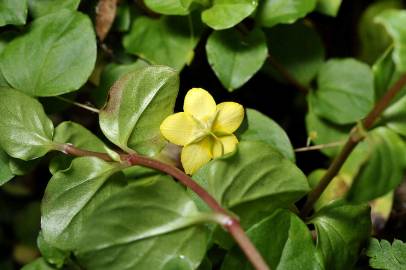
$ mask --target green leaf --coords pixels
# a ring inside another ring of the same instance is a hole
[[[374,77],[375,95],[375,100],[378,100],[384,95],[391,85],[395,76],[396,72],[396,68],[394,63],[392,59],[392,53],[393,49],[389,48],[377,60],[372,67]]]
[[[211,161],[194,174],[193,178],[205,188],[221,205],[234,211],[240,215],[239,211],[246,212],[245,205],[261,201],[265,201],[269,203],[262,205],[262,209],[258,208],[247,208],[250,210],[248,214],[253,214],[254,212],[267,211],[266,207],[270,207],[274,208],[280,206],[286,207],[293,203],[302,197],[309,189],[306,177],[303,174],[292,162],[282,156],[277,150],[265,143],[261,142],[255,142],[243,141],[238,144],[236,152],[230,155]],[[240,216],[243,223],[250,223],[250,220]]]
[[[102,152],[106,153],[105,145],[100,139],[87,129],[79,124],[70,121],[66,121],[59,124],[55,129],[54,142],[61,144],[69,143],[73,145],[78,148],[86,150],[98,152]],[[49,167],[52,174],[60,170],[68,168],[70,164],[73,159],[73,157],[66,155],[61,153],[53,159],[51,161]]]
[[[98,189],[83,186],[78,183],[80,178],[73,175],[59,178],[57,183],[55,176],[49,183],[46,193],[48,199],[43,202],[43,218],[42,222],[44,238],[56,247],[66,250],[73,250],[80,264],[86,269],[133,269],[133,265],[138,269],[195,269],[203,258],[206,250],[206,234],[203,227],[191,225],[204,221],[193,202],[185,193],[184,189],[167,176],[160,175],[139,179],[128,186],[119,179],[124,180],[120,175],[103,184],[97,179]],[[53,231],[65,227],[64,231],[55,239],[44,230],[44,226]],[[71,169],[77,169],[81,172],[87,170],[88,174],[94,174],[94,168],[75,168],[75,160],[72,164]],[[166,258],[152,261],[151,258]],[[108,165],[99,160],[99,164]],[[92,186],[95,181],[89,179]],[[67,170],[64,174],[69,175]],[[81,189],[83,193],[76,190]]]
[[[51,13],[57,12],[61,10],[62,9],[66,9],[74,11],[78,8],[80,1],[81,0],[28,0],[28,3],[31,15],[35,18],[50,14]]]
[[[246,34],[238,32],[235,28],[230,30],[220,31],[214,31],[210,36],[206,45],[206,51],[208,60],[211,67],[225,88],[231,91],[242,86],[261,68],[268,55],[268,52],[264,33],[259,29],[255,29]]]
[[[385,30],[385,28],[375,20],[378,15],[384,11],[390,9],[402,9],[402,0],[388,0],[386,1],[376,1],[369,5],[365,10],[360,18],[357,31],[359,36],[359,53],[360,59],[370,64],[377,60],[380,55],[385,52],[385,51],[392,42],[391,38]]]
[[[40,18],[35,20],[27,33],[11,41],[4,51],[0,60],[0,65],[1,71],[9,84],[14,88],[33,96],[54,96],[77,90],[85,83],[93,70],[96,58],[96,40],[91,21],[86,15],[74,11],[62,10],[60,11]]]
[[[6,183],[14,177],[14,176],[10,169],[8,163],[10,158],[0,147],[0,186]]]
[[[0,3],[0,26],[9,25],[7,24],[18,25],[23,25],[26,23],[27,11],[27,0],[2,0]]]
[[[51,120],[45,114],[41,104],[36,100],[16,90],[5,88],[0,88],[1,99],[0,100],[0,125],[0,145],[7,154],[15,158],[26,160],[34,159],[42,156],[54,148],[52,140],[53,132],[53,125]]]
[[[400,72],[406,72],[406,29],[404,26],[406,23],[406,10],[386,10],[376,17],[375,21],[382,24],[393,40],[394,48],[393,55],[393,59],[397,67]]]
[[[100,81],[97,91],[92,91],[92,97],[96,105],[99,107],[103,106],[106,102],[108,96],[108,92],[113,85],[120,77],[137,69],[148,65],[144,60],[138,59],[135,63],[129,64],[120,65],[113,63],[108,64],[103,70],[101,74]]]
[[[338,124],[350,124],[362,119],[371,109],[374,103],[374,93],[373,76],[369,66],[351,58],[339,59],[330,60],[323,65],[318,76],[318,89],[311,92],[309,98],[310,104],[315,114],[332,122]]]
[[[406,115],[406,96],[403,96],[403,97],[387,108],[382,115],[380,122],[385,125],[392,130],[399,134],[403,136],[406,136],[406,121],[405,123]]]
[[[263,114],[253,109],[246,108],[246,116],[242,125],[237,132],[238,137],[242,141],[261,141],[268,144],[276,149],[286,158],[293,162],[295,161],[295,156],[293,148],[289,139],[285,131],[274,121],[270,118]]]
[[[189,13],[189,8],[193,1],[194,0],[167,0],[163,1],[159,0],[145,0],[145,5],[153,11],[161,14],[172,15],[185,15]]]
[[[194,48],[199,40],[202,29],[202,25],[194,16],[190,17],[184,16],[163,16],[158,19],[151,18],[142,16],[137,18],[134,22],[130,33],[123,38],[123,45],[127,52],[134,54],[147,61],[153,64],[157,64],[166,65],[176,69],[181,70],[185,64],[189,64],[193,60],[194,54]]]
[[[341,5],[342,1],[343,0],[317,0],[317,3],[316,10],[326,15],[332,16],[333,17],[337,16],[337,14]]]
[[[369,258],[369,264],[373,269],[394,270],[402,270],[406,269],[406,244],[399,240],[395,239],[391,245],[388,241],[384,239],[380,241],[374,238],[372,238],[366,253]]]
[[[58,268],[55,268],[47,264],[45,260],[43,258],[39,258],[34,261],[28,264],[21,268],[21,270],[55,270]]]
[[[47,243],[43,237],[42,232],[40,232],[37,239],[37,245],[44,259],[49,263],[53,265],[57,268],[61,268],[62,267],[69,256],[69,252],[66,252],[58,249],[52,246],[48,243]]]
[[[359,256],[360,249],[369,236],[371,228],[370,213],[369,205],[358,205],[346,204],[341,201],[337,201],[328,205],[321,210],[309,221],[315,225],[317,234],[317,250],[322,254],[324,263],[329,269],[333,270],[352,269]]]
[[[258,8],[257,15],[257,19],[262,26],[269,27],[282,23],[287,24],[294,23],[297,19],[302,18],[311,11],[315,9],[316,5],[316,0],[305,0],[307,1],[299,0],[265,0]]]
[[[268,41],[269,52],[273,60],[277,62],[285,68],[289,73],[293,77],[300,83],[306,86],[314,79],[323,63],[325,56],[325,51],[321,39],[315,29],[301,22],[290,25],[279,25],[266,30],[266,33]],[[274,77],[282,81],[284,80],[274,68],[270,62],[266,62],[264,68]]]
[[[160,132],[159,127],[162,122],[168,115],[172,114],[175,103],[179,85],[179,79],[177,73],[170,68],[161,66],[148,66],[129,73],[116,82],[111,89],[109,99],[106,105],[101,111],[99,117],[100,126],[106,137],[118,146],[129,152],[136,151],[142,154],[153,155],[159,151],[164,145],[165,141]]]
[[[256,224],[247,231],[248,236],[261,254],[271,269],[281,270],[284,269],[301,269],[306,270],[325,269],[321,264],[321,260],[312,239],[310,232],[307,227],[299,217],[287,210],[278,210],[273,214],[260,222]],[[249,263],[239,247],[235,246],[225,257],[221,270],[236,270],[234,269],[244,270],[253,269],[250,262]]]
[[[351,202],[365,202],[378,197],[387,193],[393,189],[402,182],[406,165],[406,159],[403,157],[406,150],[406,145],[396,133],[384,127],[379,127],[370,132],[366,140],[369,146],[369,157],[363,165],[355,178],[347,197]]]
[[[41,159],[37,159],[26,161],[19,159],[10,157],[8,163],[10,169],[13,174],[19,176],[26,175],[30,173],[35,169],[38,164],[40,160]]]
[[[256,8],[258,3],[257,0],[214,0],[212,6],[208,9],[204,10],[201,15],[202,21],[212,28],[216,30],[220,30],[230,28],[236,25],[251,14]]]

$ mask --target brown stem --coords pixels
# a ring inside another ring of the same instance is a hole
[[[329,184],[337,174],[353,150],[359,142],[363,140],[363,136],[360,135],[361,131],[359,126],[357,124],[351,131],[348,140],[337,157],[333,161],[325,174],[318,184],[309,194],[306,202],[301,212],[301,217],[306,217],[310,212],[316,202]],[[362,128],[369,130],[384,111],[389,105],[393,99],[401,90],[406,84],[406,74],[404,74],[386,93],[375,105],[368,115],[362,120]]]
[[[215,212],[222,214],[228,217],[228,221],[222,224],[232,236],[253,266],[258,270],[270,270],[265,261],[245,233],[237,219],[231,215],[201,186],[182,171],[177,168],[162,162],[143,156],[136,154],[122,154],[121,157],[122,161],[127,162],[133,166],[138,165],[158,170],[172,176],[185,186],[192,190]],[[65,144],[60,150],[66,154],[77,156],[94,156],[106,161],[113,161],[108,154],[79,149],[69,144]]]

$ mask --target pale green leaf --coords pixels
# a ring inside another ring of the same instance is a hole
[[[336,17],[342,2],[342,0],[317,0],[317,5],[316,7],[317,11],[318,11],[324,14],[335,17],[335,15]]]
[[[194,0],[164,0],[166,1],[158,0],[145,0],[145,5],[153,11],[161,14],[172,15],[185,15],[189,13],[189,8],[193,1]]]
[[[29,10],[30,8],[30,14],[35,18],[50,14],[51,13],[60,11],[62,9],[68,9],[73,11],[77,9],[79,5],[80,1],[81,0],[28,0]]]
[[[388,241],[384,239],[380,241],[374,238],[372,238],[366,253],[369,258],[369,264],[373,269],[394,270],[406,270],[406,244],[399,240],[395,239],[391,245]]]
[[[22,25],[26,23],[27,11],[28,11],[27,6],[27,0],[4,0],[0,1],[0,26],[9,25],[7,24],[18,25]]]

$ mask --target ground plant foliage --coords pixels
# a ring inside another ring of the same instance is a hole
[[[0,270],[49,270],[234,270],[239,269],[276,270],[406,269],[406,2],[401,0],[21,0],[0,0]]]

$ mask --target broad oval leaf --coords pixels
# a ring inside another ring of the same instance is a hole
[[[61,10],[62,9],[76,10],[79,6],[80,0],[28,0],[29,10],[30,8],[30,14],[35,18],[47,15],[51,13],[57,12]]]
[[[22,91],[31,96],[54,96],[77,90],[85,83],[93,70],[96,58],[96,40],[91,21],[86,15],[75,11],[61,10],[61,11],[36,19],[32,24],[28,32],[10,42],[3,52],[0,62],[1,71],[7,81],[12,87]]]
[[[222,31],[216,31],[211,34],[206,45],[206,51],[208,60],[211,67],[225,88],[230,91],[240,87],[250,79],[262,66],[268,55],[268,50],[264,33],[259,29],[255,29],[247,34],[241,33],[234,29]]]
[[[406,159],[404,156],[406,149],[406,145],[396,133],[385,127],[380,127],[373,130],[369,135],[366,140],[369,147],[369,157],[360,169],[358,173],[355,177],[354,181],[348,194],[347,199],[353,202],[366,202],[381,196],[389,192],[402,182],[404,176],[404,172],[406,168]]]
[[[140,153],[148,155],[152,155],[158,152],[164,145],[165,141],[160,132],[159,127],[163,120],[173,112],[179,85],[179,79],[177,73],[172,69],[168,67],[158,66],[148,66],[136,70],[120,78],[112,87],[109,94],[109,99],[106,105],[101,111],[99,117],[100,126],[106,137],[118,146],[129,152],[134,150]]]
[[[322,255],[324,263],[329,269],[333,270],[352,269],[357,260],[362,246],[369,237],[371,228],[370,213],[370,208],[367,204],[359,205],[348,204],[341,201],[336,201],[326,206],[314,215],[310,221],[315,225],[317,234],[317,249]]]
[[[253,109],[248,108],[246,111],[246,116],[243,121],[242,125],[237,132],[238,137],[243,141],[261,141],[266,143],[270,145],[276,149],[286,158],[294,162],[295,160],[295,156],[293,148],[291,143],[285,131],[274,121],[270,118],[263,114]]]
[[[18,25],[22,25],[26,23],[26,19],[28,11],[27,6],[27,0],[2,0],[0,3],[0,26],[9,25],[7,24]]]
[[[201,17],[202,17],[202,21],[212,28],[216,30],[220,30],[230,28],[234,26],[250,15],[257,7],[257,0],[214,0],[212,5],[210,8],[203,11]]]
[[[185,16],[163,16],[157,19],[141,16],[136,19],[133,24],[130,33],[124,37],[123,44],[126,51],[148,61],[152,64],[166,65],[176,69],[181,70],[185,64],[189,64],[193,60],[194,54],[194,48],[199,40],[202,29],[201,23],[193,16],[189,18]]]
[[[311,234],[306,225],[301,219],[289,211],[280,209],[268,217],[253,226],[247,230],[247,234],[257,249],[261,254],[271,269],[280,270],[290,269],[317,270],[325,269],[322,263],[319,255],[313,242]],[[221,270],[236,270],[234,269],[244,270],[253,269],[251,264],[242,253],[239,247],[235,246],[225,257]]]
[[[303,17],[310,12],[316,7],[316,0],[305,0],[307,1],[299,0],[265,0],[258,8],[257,15],[257,19],[260,23],[262,25],[266,27],[271,27],[277,24],[282,23],[293,23],[298,19]]]
[[[337,14],[341,5],[342,1],[343,0],[317,0],[317,4],[316,8],[318,12],[320,12],[326,15],[333,16],[333,17],[337,16]]]
[[[374,92],[373,77],[371,69],[365,64],[353,59],[335,59],[327,61],[322,67],[318,76],[318,89],[310,93],[309,99],[311,107],[315,114],[332,122],[338,124],[348,124],[353,123],[361,119],[371,110],[374,103]]]
[[[14,89],[0,88],[0,115],[3,115],[0,118],[0,145],[7,154],[15,158],[26,160],[34,159],[42,156],[55,147],[52,141],[53,133],[53,123],[46,115],[41,104],[36,100]]]
[[[191,0],[167,0],[163,1],[159,0],[145,0],[145,5],[153,11],[161,14],[172,15],[185,15],[189,13],[189,8],[193,1]]]
[[[404,26],[406,23],[406,10],[388,10],[381,13],[375,20],[377,22],[383,24],[390,36],[392,37],[394,45],[393,58],[398,70],[401,72],[406,72],[406,29]]]
[[[40,232],[37,239],[37,245],[40,252],[42,256],[45,260],[46,261],[51,264],[58,268],[58,269],[62,267],[69,257],[69,252],[63,251],[56,248],[47,243],[43,237],[42,232]]]
[[[47,263],[44,259],[40,257],[34,261],[28,264],[21,268],[21,270],[55,270],[58,268],[52,266],[48,264]]]

